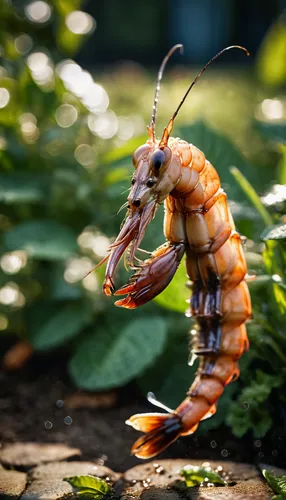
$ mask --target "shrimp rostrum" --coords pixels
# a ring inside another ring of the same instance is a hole
[[[183,46],[175,45],[163,60],[158,76],[151,124],[148,128],[148,141],[136,150],[133,156],[134,173],[128,198],[128,209],[125,221],[117,238],[109,249],[103,291],[108,297],[113,293],[126,296],[116,302],[117,306],[132,309],[145,304],[163,291],[172,279],[185,253],[187,273],[192,284],[192,293],[190,301],[190,312],[196,322],[197,335],[192,345],[192,353],[200,357],[197,375],[184,400],[177,409],[162,413],[135,414],[126,423],[144,433],[134,444],[131,453],[141,458],[149,458],[158,454],[179,437],[194,433],[200,422],[215,413],[218,400],[227,385],[239,376],[238,360],[248,346],[245,322],[251,315],[251,301],[246,281],[247,270],[240,237],[236,231],[225,193],[221,187],[218,173],[197,147],[182,140],[170,136],[175,119],[190,90],[210,63],[228,49],[237,48],[248,54],[247,50],[239,46],[227,47],[209,61],[190,86],[164,131],[161,140],[155,138],[155,121],[160,83],[165,64],[174,51]],[[167,241],[152,253],[148,259],[135,266],[132,261],[144,235],[145,229],[154,217],[157,209],[163,201],[165,208],[164,233]],[[114,275],[117,264],[126,250],[129,265],[136,271],[126,285],[115,292]]]

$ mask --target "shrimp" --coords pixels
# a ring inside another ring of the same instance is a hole
[[[186,397],[176,410],[169,410],[165,413],[149,413],[132,415],[126,423],[144,433],[133,445],[131,453],[144,460],[157,455],[178,438],[194,433],[201,421],[215,414],[218,400],[224,391],[224,387],[239,376],[238,358],[249,348],[245,323],[251,316],[251,301],[246,281],[247,269],[240,236],[236,230],[229,208],[226,194],[221,187],[218,173],[202,152],[196,146],[178,138],[171,137],[174,120],[193,86],[208,66],[226,50],[237,48],[249,55],[248,51],[240,46],[231,46],[224,49],[210,60],[191,84],[165,129],[161,141],[155,138],[155,123],[160,82],[166,63],[173,53],[183,45],[178,44],[171,49],[162,62],[158,75],[151,123],[148,129],[148,141],[136,150],[133,156],[134,173],[128,198],[128,208],[126,220],[115,242],[110,248],[107,257],[103,260],[108,260],[103,288],[105,295],[126,296],[114,302],[116,306],[132,309],[145,304],[163,291],[172,279],[184,254],[186,257],[186,270],[192,285],[192,293],[190,301],[190,312],[196,323],[197,334],[192,345],[193,354],[200,357],[199,369]],[[167,241],[150,255],[148,259],[134,267],[133,259],[143,237],[147,226],[154,217],[158,206],[164,202],[165,209],[164,232]],[[115,292],[114,271],[121,257],[128,248],[128,264],[136,271],[126,285]],[[164,407],[159,401],[157,406]]]

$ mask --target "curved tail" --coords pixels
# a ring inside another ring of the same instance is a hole
[[[219,326],[221,339],[219,352],[201,347],[202,331],[203,326],[210,327],[206,324],[198,322],[200,329],[197,341],[193,347],[194,352],[201,355],[200,365],[195,379],[189,390],[185,399],[174,412],[164,414],[160,413],[138,414],[131,417],[126,423],[136,429],[144,433],[133,445],[131,453],[140,458],[146,459],[154,456],[161,452],[179,437],[193,434],[201,421],[212,416],[216,411],[217,401],[224,391],[224,387],[239,376],[239,369],[237,361],[248,347],[248,342],[245,321],[251,314],[251,304],[248,289],[244,279],[233,289],[222,295],[222,318]],[[208,328],[210,335],[213,331]],[[204,342],[204,347],[208,343]]]

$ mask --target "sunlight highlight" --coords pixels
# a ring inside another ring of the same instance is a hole
[[[8,90],[4,87],[1,87],[0,90],[0,109],[3,109],[9,102],[10,98],[10,94]]]
[[[96,22],[92,16],[82,11],[73,11],[66,16],[66,25],[69,30],[73,33],[79,35],[84,35],[89,33],[94,30],[96,26]]]
[[[69,104],[63,104],[56,110],[55,117],[58,124],[60,126],[63,128],[67,128],[73,125],[76,121],[78,117],[78,113],[75,107]]]
[[[25,13],[28,19],[33,22],[40,23],[44,23],[48,21],[50,19],[52,11],[51,6],[46,2],[41,0],[37,0],[28,4],[25,8]]]
[[[88,118],[88,126],[92,133],[103,139],[109,139],[113,137],[117,133],[118,127],[118,120],[116,114],[111,110],[109,110],[104,113],[100,115],[90,115]]]
[[[5,254],[1,257],[0,264],[1,267],[3,271],[7,274],[15,274],[19,272],[26,265],[27,261],[27,253],[24,251],[13,251],[15,252],[10,252]]]
[[[283,108],[283,104],[280,100],[276,99],[266,99],[262,102],[261,106],[262,112],[267,119],[270,120],[279,120],[283,118],[284,112]]]

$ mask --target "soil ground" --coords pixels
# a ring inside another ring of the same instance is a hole
[[[0,372],[0,439],[3,443],[18,441],[65,443],[82,450],[82,459],[87,460],[97,458],[116,471],[124,471],[140,462],[137,458],[130,456],[130,447],[139,434],[125,424],[125,420],[134,413],[150,411],[150,406],[132,384],[120,391],[118,401],[115,407],[108,409],[70,409],[65,407],[64,400],[75,391],[65,370],[65,358],[47,356],[36,356],[23,369],[13,373]],[[261,441],[255,440],[250,436],[240,440],[234,438],[229,428],[222,427],[205,435],[198,434],[180,439],[160,455],[160,459],[169,458],[181,458],[219,460],[231,460],[239,462],[258,463],[262,462],[286,468],[286,444],[285,437],[271,436]]]

